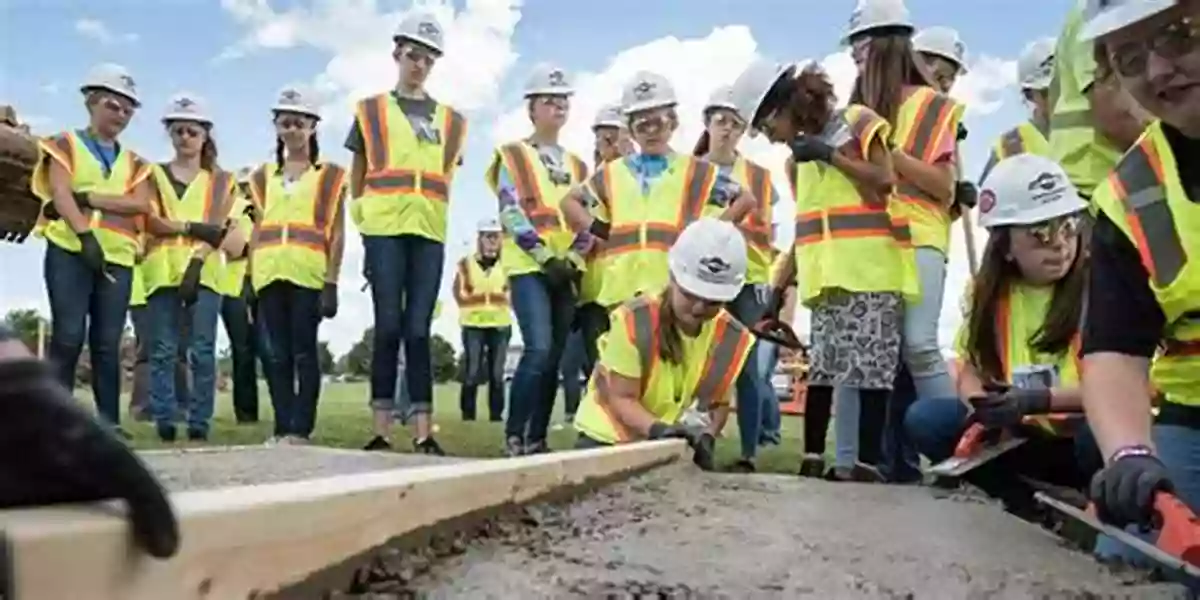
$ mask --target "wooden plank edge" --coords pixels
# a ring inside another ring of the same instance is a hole
[[[401,536],[460,517],[629,476],[678,460],[687,448],[683,441],[675,440],[517,458],[399,469],[292,482],[172,494],[184,540],[178,555],[167,561],[154,560],[132,548],[126,522],[112,511],[119,511],[115,504],[0,512],[0,527],[5,539],[8,572],[0,576],[0,583],[7,582],[5,600],[88,598],[93,600],[234,599],[267,597]]]

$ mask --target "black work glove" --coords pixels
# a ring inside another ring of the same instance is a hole
[[[327,319],[332,319],[336,317],[338,310],[338,288],[336,283],[325,283],[322,289],[320,297],[320,313],[322,318]]]
[[[769,293],[766,307],[764,315],[764,319],[777,319],[782,311],[785,302],[787,290],[786,288],[782,288],[772,287]]]
[[[978,202],[978,189],[974,183],[967,181],[958,181],[955,187],[954,196],[954,203],[968,209],[974,208]]]
[[[1090,487],[1090,496],[1095,505],[1098,517],[1103,521],[1119,527],[1136,524],[1146,528],[1151,527],[1155,516],[1154,497],[1159,491],[1172,492],[1174,488],[1165,467],[1157,457],[1148,454],[1124,456],[1111,463],[1093,476]]]
[[[558,289],[562,289],[572,285],[578,271],[571,262],[563,258],[554,257],[547,260],[543,265],[543,269],[547,282],[551,288]]]
[[[682,424],[668,424],[656,421],[651,426],[648,432],[648,440],[675,439],[683,439],[687,441],[689,445],[693,444],[699,433],[694,429]]]
[[[964,124],[960,122],[957,128],[956,135],[956,141],[962,141],[968,139],[969,132],[967,128]]]
[[[197,257],[193,257],[189,262],[180,284],[178,293],[181,301],[186,305],[191,305],[195,303],[198,298],[201,276],[204,263],[204,259]]]
[[[611,232],[611,224],[599,219],[593,219],[592,223],[589,225],[588,232],[602,240],[608,240]]]
[[[90,202],[90,197],[88,193],[80,192],[73,192],[73,198],[78,208],[82,210],[93,208]]]
[[[90,268],[98,273],[105,271],[106,267],[106,261],[104,252],[93,232],[88,231],[77,234],[81,245],[80,256],[84,263]]]
[[[242,293],[241,296],[244,302],[252,306],[256,301],[256,296],[251,276],[247,274],[243,281]]]
[[[802,135],[793,139],[790,144],[793,158],[797,163],[801,163],[815,161],[819,161],[827,163],[831,162],[834,149],[832,146],[817,137],[809,135]]]
[[[225,225],[220,225],[203,222],[188,222],[185,226],[185,235],[192,238],[206,243],[216,249],[221,243],[226,233],[227,229]]]
[[[703,471],[714,471],[715,443],[715,439],[713,435],[707,432],[701,432],[690,445],[693,451],[693,463]]]
[[[1007,391],[992,389],[986,395],[970,397],[969,401],[974,409],[972,420],[981,424],[988,429],[1004,428],[1018,425],[1026,415],[1042,415],[1050,413],[1051,391],[1047,389],[1008,389]]]
[[[52,221],[61,219],[61,215],[58,210],[54,207],[53,202],[46,202],[42,207],[42,217],[48,221]],[[73,198],[77,206],[82,210],[91,208],[88,194],[81,192],[73,192]]]
[[[30,507],[69,503],[85,503],[116,499],[125,500],[135,543],[153,556],[165,559],[175,554],[180,542],[177,521],[163,488],[136,455],[101,423],[79,406],[67,389],[57,382],[47,364],[32,358],[0,358],[0,458],[0,508]]]

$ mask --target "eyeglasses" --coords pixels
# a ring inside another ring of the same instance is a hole
[[[1186,15],[1175,22],[1164,25],[1153,34],[1141,40],[1131,41],[1109,49],[1109,59],[1114,68],[1123,76],[1132,77],[1143,73],[1151,52],[1169,60],[1177,59],[1192,52],[1197,49],[1197,38],[1200,38],[1200,21]]]
[[[714,126],[739,130],[745,128],[746,124],[744,120],[731,112],[727,111],[718,111],[713,113],[710,122]]]
[[[203,132],[201,128],[192,126],[178,126],[170,128],[170,134],[177,137],[196,138],[201,136]]]
[[[1028,234],[1043,245],[1052,245],[1060,236],[1070,238],[1079,232],[1082,220],[1079,214],[1072,214],[1059,217],[1035,224],[1019,226],[1015,228]]]
[[[432,66],[436,60],[437,57],[431,53],[411,48],[403,52],[402,56],[409,61],[427,66]]]
[[[641,135],[651,135],[670,128],[671,120],[667,113],[656,113],[647,115],[635,117],[631,124],[631,130],[635,133]]]
[[[305,121],[299,118],[291,117],[285,117],[276,121],[276,124],[283,129],[304,129],[306,125]]]
[[[534,103],[540,105],[564,109],[569,107],[569,99],[564,96],[557,96],[544,95],[534,97]]]
[[[117,114],[127,116],[131,116],[136,109],[132,105],[126,104],[112,98],[106,98],[99,103],[104,109]]]

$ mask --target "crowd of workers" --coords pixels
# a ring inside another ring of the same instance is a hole
[[[713,442],[735,409],[742,442],[739,470],[752,470],[764,422],[772,346],[760,340],[793,301],[812,310],[811,352],[801,475],[841,480],[903,483],[919,479],[918,453],[935,462],[948,457],[968,426],[1015,430],[1031,442],[967,476],[1017,514],[1031,509],[1030,479],[1087,490],[1104,520],[1133,527],[1152,524],[1155,493],[1169,491],[1200,509],[1200,482],[1193,458],[1200,448],[1200,266],[1189,260],[1198,247],[1196,157],[1200,120],[1200,0],[1081,0],[1057,40],[1031,41],[1019,58],[1018,75],[1030,118],[999,138],[977,186],[961,173],[964,106],[947,94],[967,67],[965,44],[951,28],[915,28],[901,0],[860,0],[843,38],[860,72],[843,108],[821,66],[753,62],[732,84],[718,86],[701,115],[680,115],[671,81],[651,71],[638,72],[594,122],[596,147],[591,166],[558,142],[570,110],[571,80],[561,68],[540,66],[524,88],[533,134],[497,147],[484,174],[498,201],[497,217],[479,224],[477,251],[455,265],[454,292],[463,325],[465,400],[485,381],[493,398],[504,395],[501,365],[514,314],[524,342],[505,417],[505,449],[512,456],[544,452],[566,341],[573,331],[582,338],[587,387],[573,418],[580,448],[671,437],[686,438],[701,468],[713,469]],[[219,169],[202,100],[177,95],[162,120],[177,153],[168,163],[150,164],[116,141],[140,103],[133,79],[119,66],[98,67],[85,84],[89,127],[44,139],[33,190],[47,202],[39,232],[48,242],[44,272],[54,320],[50,358],[58,379],[69,387],[85,338],[91,351],[96,405],[111,425],[119,424],[117,348],[136,277],[146,293],[143,333],[149,340],[151,411],[161,439],[174,440],[177,347],[187,343],[194,381],[188,404],[188,437],[204,439],[212,412],[213,347],[218,315],[266,334],[268,379],[278,441],[304,441],[313,431],[320,388],[316,351],[319,322],[336,314],[346,209],[362,236],[375,325],[370,398],[375,417],[370,449],[390,449],[398,380],[402,378],[417,452],[443,453],[432,435],[430,329],[443,270],[449,194],[468,132],[464,116],[425,93],[424,81],[443,52],[443,29],[432,16],[416,11],[399,24],[393,54],[401,73],[395,90],[360,101],[346,146],[355,156],[349,170],[321,160],[314,133],[321,114],[301,90],[284,90],[273,107],[278,159],[251,170],[240,193],[235,176]],[[965,297],[953,378],[937,342],[952,222],[970,218],[974,207],[990,237]],[[791,150],[785,169],[796,201],[795,244],[783,253],[774,249],[772,208],[778,199],[769,170],[736,152],[742,134],[760,135]],[[692,153],[676,152],[669,143],[682,119],[703,118],[706,131]],[[832,463],[824,464],[825,436],[831,420],[836,437]],[[30,368],[17,378],[43,390],[45,373]]]

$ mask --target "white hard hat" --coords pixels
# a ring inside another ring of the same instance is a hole
[[[770,91],[779,80],[791,74],[794,70],[794,66],[777,64],[764,60],[756,60],[749,65],[738,77],[733,84],[730,92],[735,109],[750,125]]]
[[[621,107],[614,104],[612,105],[606,105],[600,108],[595,117],[592,126],[593,129],[604,127],[612,127],[621,128],[625,127],[625,123],[622,119],[621,114]]]
[[[477,225],[477,233],[498,233],[502,232],[502,228],[498,220],[494,218],[486,218],[479,221]]]
[[[622,93],[621,108],[624,115],[659,108],[675,106],[677,102],[676,95],[672,85],[665,77],[656,73],[645,71],[638,71],[626,85]]]
[[[1053,218],[1078,212],[1087,209],[1087,202],[1083,200],[1061,166],[1056,162],[1047,158],[1031,154],[1018,154],[1005,159],[996,164],[983,183],[978,202],[980,213],[979,222],[981,226],[990,229],[1002,226],[1036,224]]]
[[[308,93],[294,87],[287,87],[280,91],[277,102],[272,109],[275,113],[282,112],[287,112],[303,114],[319,120],[320,116],[318,109],[311,101]]]
[[[1056,47],[1056,39],[1047,37],[1030,42],[1021,53],[1017,65],[1018,81],[1022,90],[1041,90],[1049,88],[1053,79],[1054,59]]]
[[[105,90],[121,95],[132,101],[135,107],[140,106],[140,101],[137,94],[136,83],[125,67],[111,63],[105,63],[96,66],[90,71],[80,89],[85,94],[95,90]]]
[[[393,40],[398,43],[403,40],[408,40],[427,47],[440,55],[444,53],[444,32],[443,28],[436,18],[430,13],[422,11],[416,11],[408,14],[400,23],[394,33]]]
[[[744,286],[747,266],[746,241],[734,224],[711,217],[704,217],[687,226],[670,249],[668,254],[669,270],[675,281],[688,293],[709,301],[730,302],[736,297]]]
[[[249,183],[254,167],[248,166],[244,166],[236,171],[236,181],[239,183]]]
[[[172,97],[162,119],[164,123],[175,121],[188,121],[211,125],[212,121],[205,109],[203,98],[189,92],[181,92]]]
[[[860,0],[851,16],[846,33],[845,32],[842,42],[847,44],[852,37],[880,28],[896,28],[905,30],[910,33],[914,30],[908,11],[902,0]]]
[[[710,110],[715,109],[728,109],[737,112],[738,108],[734,101],[732,85],[720,85],[711,93],[704,107],[705,114]]]
[[[535,67],[525,85],[524,94],[525,98],[542,95],[553,96],[572,96],[574,92],[567,74],[564,70],[556,66],[547,64],[542,64]]]
[[[1087,0],[1084,10],[1085,23],[1079,34],[1079,41],[1083,42],[1090,41],[1141,21],[1180,4],[1179,0]]]
[[[929,54],[949,60],[957,66],[962,73],[966,73],[967,50],[957,31],[951,28],[938,26],[924,29],[915,34],[912,39],[913,49],[917,52]]]

